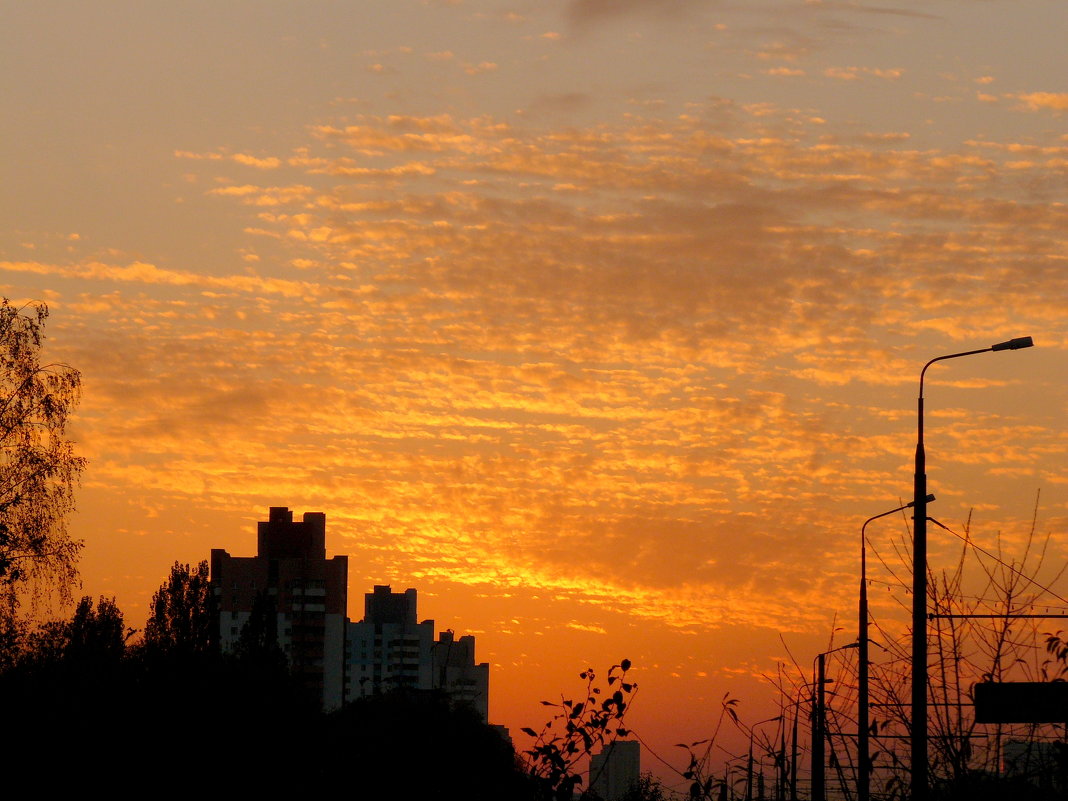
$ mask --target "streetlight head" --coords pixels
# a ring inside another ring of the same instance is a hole
[[[928,494],[925,499],[925,502],[928,503],[935,502],[936,498],[934,494]],[[913,501],[906,504],[904,508],[914,508],[916,502]]]
[[[1034,345],[1032,337],[1028,336],[1026,337],[1020,337],[996,344],[991,347],[991,351],[1014,350],[1031,347]]]

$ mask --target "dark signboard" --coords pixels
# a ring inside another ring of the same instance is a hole
[[[983,682],[974,685],[975,719],[979,723],[1068,723],[1068,682]]]

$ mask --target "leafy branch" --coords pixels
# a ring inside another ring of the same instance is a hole
[[[631,667],[631,661],[625,658],[607,671],[608,692],[595,685],[596,673],[589,667],[578,676],[586,682],[584,698],[578,701],[561,696],[560,702],[542,701],[542,705],[558,709],[557,713],[545,724],[540,733],[525,727],[521,731],[536,739],[532,748],[524,753],[530,758],[529,774],[533,781],[539,798],[555,801],[571,798],[573,790],[582,780],[576,769],[578,762],[591,754],[595,748],[602,747],[630,733],[623,724],[625,714],[637,689],[637,684],[629,680],[627,674]]]

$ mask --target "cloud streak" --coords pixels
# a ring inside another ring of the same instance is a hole
[[[952,348],[1026,321],[1060,343],[1064,210],[1039,190],[1061,166],[1062,146],[969,140],[953,150],[917,150],[899,133],[833,137],[788,109],[734,109],[714,125],[700,109],[679,119],[638,118],[582,128],[526,128],[488,118],[366,116],[346,125],[318,124],[294,154],[263,155],[278,183],[250,184],[241,159],[201,158],[209,202],[245,209],[244,271],[218,274],[93,260],[3,262],[7,274],[46,277],[84,295],[67,301],[74,314],[110,316],[111,341],[128,359],[119,371],[87,349],[70,358],[87,366],[98,400],[84,421],[87,444],[102,456],[93,481],[199,498],[229,509],[275,501],[362,511],[346,527],[354,548],[400,572],[479,587],[533,587],[569,595],[597,608],[690,629],[738,622],[796,631],[821,624],[836,570],[850,571],[838,518],[825,512],[828,496],[848,508],[897,493],[910,450],[893,409],[907,409],[916,349]],[[974,417],[941,426],[959,468],[1000,476],[1054,475],[1040,454],[1060,441],[1040,427]],[[809,570],[813,558],[827,565],[826,575]],[[824,545],[812,553],[812,527]]]

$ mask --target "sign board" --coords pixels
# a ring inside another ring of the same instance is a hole
[[[1068,682],[981,682],[974,686],[975,719],[977,723],[1068,723]]]

